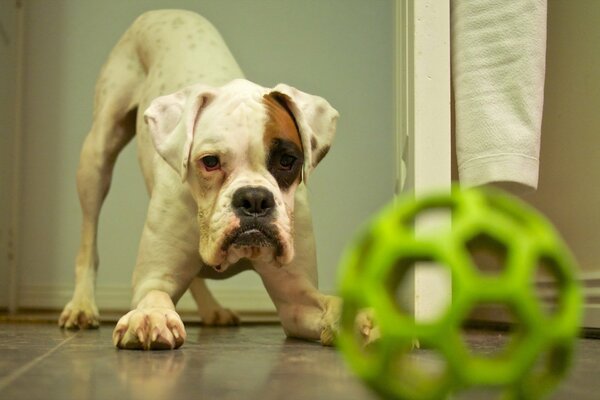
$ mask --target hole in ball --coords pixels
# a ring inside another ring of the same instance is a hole
[[[506,267],[506,263],[508,255],[508,250],[506,245],[505,245],[497,239],[486,233],[480,233],[466,242],[466,247],[473,264],[478,271],[485,275],[499,275],[503,273]]]
[[[508,357],[514,347],[518,342],[523,333],[523,325],[518,316],[510,305],[502,303],[479,303],[472,308],[463,322],[461,332],[463,342],[473,357],[489,359]]]
[[[386,281],[387,290],[398,312],[403,315],[415,318],[416,321],[422,323],[432,322],[438,319],[446,313],[451,303],[450,292],[447,296],[440,296],[435,299],[436,303],[434,304],[433,299],[428,299],[428,307],[427,312],[418,313],[415,309],[415,303],[420,300],[414,290],[419,283],[416,281],[426,282],[430,285],[435,285],[444,288],[450,280],[450,269],[427,257],[398,259],[390,275]],[[442,289],[440,293],[444,292]]]

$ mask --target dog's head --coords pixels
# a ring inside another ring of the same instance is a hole
[[[297,188],[326,154],[333,139],[338,114],[324,98],[307,94],[289,86],[281,84],[270,89],[239,79],[217,88],[200,85],[191,86],[173,94],[155,99],[144,114],[158,153],[179,175],[184,183],[188,185],[197,205],[197,219],[200,235],[199,251],[203,262],[221,271],[242,258],[287,264],[294,258],[293,227],[294,197]]]

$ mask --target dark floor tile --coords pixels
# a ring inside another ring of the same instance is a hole
[[[130,399],[216,399],[220,400],[239,399],[250,400],[357,399],[372,400],[377,398],[351,374],[337,350],[310,342],[287,339],[279,325],[246,325],[236,328],[210,328],[188,325],[188,340],[180,350],[151,352],[115,350],[111,342],[112,326],[103,326],[96,331],[65,332],[51,325],[0,324],[0,381],[11,378],[4,386],[0,383],[0,399],[75,399],[80,400],[107,399],[111,400]],[[600,370],[600,341],[580,340],[578,350],[577,362],[568,380],[552,398],[575,400],[595,399],[600,391],[600,380],[596,378]],[[469,342],[483,352],[491,351],[505,340],[500,333],[471,335]],[[489,391],[474,391],[458,398],[471,400],[490,399]],[[421,350],[415,355],[426,360],[429,352]],[[20,368],[21,373],[10,375]]]
[[[50,327],[48,324],[0,324],[0,389],[2,386],[3,379],[13,374],[22,367],[47,354],[47,353],[75,335],[75,332],[69,331],[64,331],[55,326]]]
[[[103,327],[99,330],[80,332],[55,352],[41,361],[0,391],[0,398],[5,399],[203,399],[310,399],[370,399],[375,398],[350,374],[334,349],[314,343],[286,339],[280,326],[246,326],[238,328],[188,328],[188,340],[181,349],[174,351],[147,352],[139,351],[118,351],[111,346],[111,327]],[[45,336],[52,336],[48,327]],[[26,346],[31,342],[23,341],[21,345]]]

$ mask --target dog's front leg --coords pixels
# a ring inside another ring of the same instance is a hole
[[[188,217],[195,214],[193,202],[181,191],[178,196],[176,187],[162,188],[157,184],[150,202],[148,215],[142,237],[133,279],[133,309],[119,320],[113,334],[113,342],[118,348],[133,349],[172,349],[180,347],[184,342],[186,335],[182,320],[175,310],[175,304],[186,290],[200,269],[200,262],[198,254],[198,234],[193,221]]]
[[[336,296],[326,295],[318,291],[317,286],[318,277],[315,246],[311,215],[304,185],[301,185],[296,194],[296,208],[294,221],[295,241],[295,256],[293,261],[290,265],[278,266],[271,264],[255,264],[255,270],[259,273],[268,292],[276,307],[286,335],[293,337],[311,340],[320,340],[323,345],[332,345],[339,329],[339,325],[342,308],[342,300]],[[360,312],[355,321],[355,328],[367,343],[375,339],[378,333],[368,312]]]
[[[283,266],[277,266],[270,264],[255,264],[255,269],[260,275],[267,290],[277,309],[284,330],[287,336],[311,340],[320,340],[323,345],[332,345],[338,331],[342,305],[341,299],[337,297],[320,293],[317,288],[318,279],[314,238],[312,224],[308,202],[304,190],[299,190],[296,197],[295,240],[295,258],[291,264]],[[362,314],[357,319],[356,327],[364,337],[368,342],[372,331],[371,319]]]
[[[339,297],[320,293],[317,289],[314,281],[307,275],[302,266],[289,265],[278,268],[270,265],[256,267],[262,278],[266,288],[276,307],[286,336],[310,340],[318,340],[324,345],[332,345],[339,330],[340,319],[342,308],[342,301]],[[355,322],[355,329],[366,345],[379,337],[379,332],[372,319],[370,311],[364,310],[357,315]]]
[[[315,284],[305,273],[301,268],[289,265],[283,267],[265,266],[256,268],[260,274],[267,290],[276,307],[286,336],[310,340],[320,340],[323,345],[331,345],[339,328],[339,320],[341,309],[341,300],[334,296],[324,295],[317,290]]]
[[[311,258],[310,251],[304,253],[300,253],[299,260],[293,264],[281,267],[276,267],[272,265],[256,265],[255,268],[261,276],[266,288],[276,307],[285,333],[290,337],[311,340],[318,340],[324,345],[332,345],[339,331],[340,318],[342,309],[342,301],[339,297],[320,293],[317,289],[315,275],[311,271],[310,264],[304,264],[307,254]],[[354,328],[365,344],[369,343],[379,338],[379,331],[368,310],[362,310],[356,317]]]
[[[154,242],[144,234],[142,240],[138,262],[134,276],[134,292],[131,311],[124,315],[118,322],[113,333],[113,342],[115,346],[125,349],[174,349],[179,347],[184,343],[186,336],[184,325],[179,315],[175,310],[175,305],[198,271],[197,263],[185,257],[185,251],[177,253],[181,248],[169,248],[169,241],[165,240],[162,244],[154,243],[156,250],[152,250],[147,246]]]

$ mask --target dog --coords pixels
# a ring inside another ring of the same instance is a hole
[[[219,33],[205,18],[193,12],[180,10],[156,10],[142,14],[124,34],[113,49],[101,71],[96,85],[92,126],[83,144],[77,175],[77,187],[83,215],[81,241],[76,261],[76,284],[72,299],[65,307],[59,319],[59,326],[72,329],[99,327],[99,317],[94,291],[99,258],[96,244],[99,213],[108,191],[115,162],[119,152],[136,136],[139,160],[150,199],[133,276],[132,309],[118,321],[113,333],[115,347],[129,349],[172,349],[181,347],[186,337],[184,325],[174,306],[189,287],[203,321],[206,325],[236,325],[240,317],[216,302],[203,279],[223,279],[248,269],[256,270],[275,305],[285,334],[331,345],[338,329],[342,300],[318,292],[315,246],[306,188],[306,179],[327,153],[334,137],[338,113],[324,98],[306,93],[284,84],[268,89],[247,80]],[[371,320],[362,318],[358,328],[362,335],[369,336]]]

